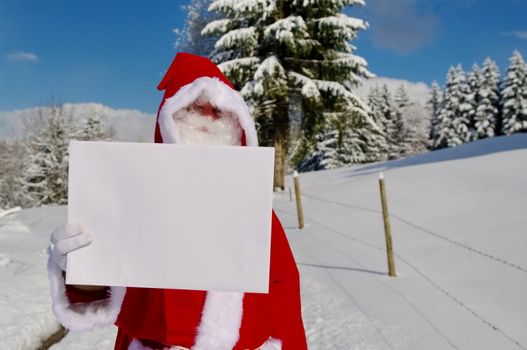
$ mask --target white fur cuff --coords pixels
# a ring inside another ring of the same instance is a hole
[[[69,330],[78,331],[89,330],[99,326],[103,326],[114,323],[119,313],[126,292],[126,288],[122,287],[111,287],[109,299],[87,303],[79,303],[71,304],[66,296],[65,283],[61,270],[50,258],[48,261],[48,273],[51,287],[52,305],[53,312],[62,325]]]

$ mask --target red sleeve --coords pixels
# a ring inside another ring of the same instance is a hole
[[[273,322],[272,337],[282,340],[282,350],[307,350],[307,346],[301,311],[300,288],[300,283],[298,270],[284,231],[280,222],[273,210],[271,246],[270,293],[272,301],[272,314]]]
[[[110,288],[106,286],[104,289],[95,291],[87,291],[79,289],[71,285],[65,285],[66,295],[70,303],[87,303],[95,301],[109,298]]]

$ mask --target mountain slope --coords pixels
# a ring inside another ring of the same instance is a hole
[[[155,121],[155,116],[137,110],[115,109],[96,103],[66,103],[63,105],[64,115],[71,118],[76,122],[82,124],[83,120],[91,114],[95,113],[100,116],[106,126],[111,127],[115,130],[117,137],[120,141],[139,142],[150,142],[153,138],[153,133]],[[44,106],[12,111],[0,111],[0,138],[10,138],[22,136],[24,131],[24,123],[33,118],[37,117],[39,113],[46,112],[50,108]]]

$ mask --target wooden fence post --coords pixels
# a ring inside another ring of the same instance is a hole
[[[385,185],[384,177],[383,173],[380,173],[379,183],[380,185],[381,202],[382,206],[384,225],[385,231],[386,245],[388,262],[389,276],[394,277],[396,276],[394,261],[393,252],[393,247],[391,233],[391,229],[389,221],[389,217]]]
[[[299,176],[297,171],[294,171],[294,182],[296,201],[298,219],[299,229],[302,229],[304,226],[303,212],[302,209],[301,194],[299,180]]]

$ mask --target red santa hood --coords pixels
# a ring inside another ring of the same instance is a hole
[[[239,123],[243,131],[242,140],[242,145],[253,146],[258,146],[257,136],[254,124],[247,105],[241,96],[229,81],[221,72],[216,65],[206,58],[188,53],[178,53],[158,87],[159,90],[165,90],[164,97],[159,108],[155,134],[155,143],[179,143],[180,140],[177,121],[173,120],[173,114],[178,111],[189,106],[199,98],[209,101],[212,106],[231,114]]]
[[[72,301],[66,296],[64,277],[59,267],[50,258],[48,263],[54,312],[63,325],[72,330],[85,330],[115,322],[119,329],[115,349],[140,350],[159,348],[159,344],[176,344],[197,350],[243,350],[248,349],[271,350],[307,350],[304,330],[301,317],[299,278],[298,271],[281,224],[273,211],[271,218],[271,258],[269,288],[269,294],[231,292],[111,287],[109,299],[90,301],[79,299]],[[214,64],[205,58],[189,54],[180,53],[175,58],[159,86],[166,93],[159,109],[155,135],[155,143],[179,143],[177,123],[172,117],[175,112],[190,105],[198,98],[206,98],[214,106],[233,115],[239,122],[245,134],[242,144],[249,146],[257,146],[256,132],[246,104],[230,83]]]

